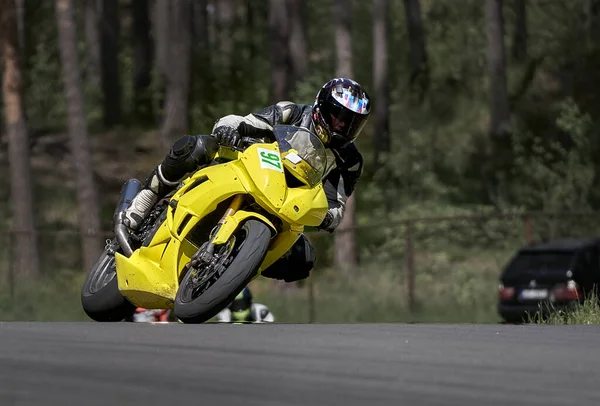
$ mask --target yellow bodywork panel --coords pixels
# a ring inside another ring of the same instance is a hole
[[[215,245],[223,244],[227,242],[233,234],[239,227],[241,223],[248,219],[253,218],[257,219],[261,221],[271,228],[273,235],[274,235],[278,232],[272,222],[264,216],[260,214],[241,210],[239,210],[232,216],[227,217],[225,221],[219,229],[213,241]]]
[[[319,185],[312,189],[307,187],[293,188],[288,189],[287,197],[284,204],[281,208],[279,213],[281,217],[291,224],[299,223],[305,226],[316,226],[320,225],[328,209],[328,203],[321,183]]]
[[[129,259],[118,253],[115,256],[116,260],[118,283],[120,292],[131,301],[134,305],[150,309],[172,308],[178,286],[178,276],[197,250],[195,246],[186,240],[182,243],[177,240],[173,239],[167,244],[157,245],[150,247],[142,247],[134,252]]]
[[[269,208],[275,213],[280,209],[285,200],[287,187],[280,155],[276,144],[261,144],[261,148],[256,145],[249,146],[239,162],[246,171],[253,183],[252,192],[253,197],[262,207]],[[265,157],[275,158],[272,160],[266,160]],[[280,166],[274,166],[274,163]]]

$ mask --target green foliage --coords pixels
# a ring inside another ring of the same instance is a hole
[[[522,181],[514,183],[514,200],[524,206],[548,211],[577,210],[585,210],[590,208],[590,197],[595,175],[595,170],[592,159],[589,132],[591,121],[589,115],[582,113],[572,99],[567,99],[560,104],[556,124],[557,128],[562,132],[562,139],[544,139],[540,136],[516,134],[513,141],[515,164],[512,170],[513,175]]]
[[[577,303],[576,305],[569,309],[558,308],[552,304],[540,305],[540,311],[532,315],[528,315],[527,319],[528,323],[558,325],[567,324],[600,324],[600,311],[599,298],[595,293],[585,298],[582,304]]]

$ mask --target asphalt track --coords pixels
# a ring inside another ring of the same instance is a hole
[[[478,405],[600,405],[600,327],[590,326],[412,325],[227,325],[52,323],[0,323],[0,406],[40,405],[239,405]]]

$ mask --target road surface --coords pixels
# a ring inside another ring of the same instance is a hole
[[[600,405],[600,326],[430,325],[371,324],[357,325],[294,325],[290,324],[234,325],[55,323],[0,323],[0,406],[40,405],[193,405],[342,405],[446,405]]]

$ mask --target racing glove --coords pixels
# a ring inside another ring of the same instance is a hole
[[[220,126],[214,129],[213,134],[219,144],[225,146],[233,147],[237,147],[241,139],[239,132],[235,129],[229,126]]]
[[[330,209],[328,210],[326,215],[322,222],[317,228],[319,230],[324,230],[329,232],[332,233],[335,231],[334,222],[334,216]]]

